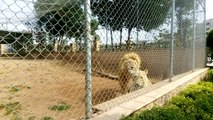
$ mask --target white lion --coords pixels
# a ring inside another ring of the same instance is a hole
[[[134,91],[139,89],[141,88],[150,87],[148,86],[152,85],[151,81],[149,80],[147,76],[148,72],[148,71],[147,69],[143,70],[145,71],[139,70],[133,71],[135,70],[129,71],[131,72],[132,82],[130,89],[130,91]]]
[[[128,53],[123,56],[119,64],[119,69],[118,73],[119,77],[119,82],[121,89],[121,93],[125,93],[137,90],[138,89],[143,87],[147,87],[152,83],[148,80],[147,73],[148,75],[148,70],[143,71],[141,70],[140,69],[141,60],[138,54],[133,52],[129,53]]]

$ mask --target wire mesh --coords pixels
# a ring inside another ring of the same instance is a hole
[[[1,89],[0,94],[0,115],[2,119],[55,119],[60,120],[88,118],[91,117],[91,108],[93,113],[105,111],[125,101],[128,101],[168,82],[170,63],[169,53],[171,48],[171,24],[172,0],[93,0],[89,1],[77,0],[1,0],[0,3],[0,50],[0,85]],[[175,5],[174,24],[173,33],[174,42],[173,75],[178,75],[192,70],[193,62],[193,47],[195,47],[195,69],[203,68],[205,64],[205,26],[204,22],[205,18],[205,9],[204,0],[196,0],[196,9],[193,8],[194,0],[176,0]],[[193,24],[195,24],[195,35],[195,39],[193,39]],[[195,21],[193,21],[193,10],[196,14]],[[195,46],[193,46],[193,40],[195,40]]]
[[[188,1],[176,0],[176,22],[175,43],[174,64],[174,75],[175,75],[188,71],[198,68],[201,68],[205,66],[205,38],[204,34],[205,35],[203,30],[205,29],[204,20],[204,4],[203,6],[204,0],[190,0]],[[195,13],[195,19],[193,19],[194,15],[193,13]],[[199,56],[204,56],[202,57],[197,57]],[[194,5],[195,2],[195,7]],[[194,29],[195,26],[195,31]]]
[[[205,49],[204,49],[206,45],[206,41],[205,43],[206,37],[206,32],[205,11],[206,13],[205,8],[205,0],[197,0],[197,4],[196,15],[195,14],[196,18],[195,25],[196,25],[195,38],[195,66],[196,69],[201,68],[205,66],[206,62],[205,62],[207,58],[206,59],[207,54]],[[201,57],[196,57],[197,56],[203,56]]]

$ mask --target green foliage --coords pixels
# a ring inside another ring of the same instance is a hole
[[[213,48],[213,30],[211,30],[208,34],[206,39],[206,43],[207,47],[209,47],[211,50],[212,52]]]
[[[136,115],[132,116],[134,117],[128,117],[123,119],[126,120],[184,120],[183,112],[176,106],[172,105],[168,106],[167,106],[163,108],[159,107],[155,107],[150,110],[147,110],[143,111],[143,113]]]
[[[44,117],[43,116],[42,120],[55,120],[51,117],[46,117],[48,116]]]
[[[42,8],[42,5],[46,5],[47,4],[46,1],[37,1],[35,5],[35,7],[38,19],[37,23],[39,27],[40,28],[44,27],[46,31],[55,36],[62,36],[66,33],[71,37],[80,36],[83,31],[84,19],[83,10],[81,7],[80,3],[79,3],[72,1],[67,2],[62,5],[62,7],[58,7],[55,5],[61,5],[61,2],[60,2],[56,0],[55,1],[54,3],[50,3],[47,5],[53,5],[46,8]],[[54,7],[55,7],[53,11],[49,11],[50,8]],[[43,12],[43,14],[38,14],[41,12]]]
[[[46,37],[41,35],[36,37],[39,40],[40,44],[44,45],[45,42],[51,43],[52,45],[53,46],[49,45],[44,49],[47,49],[47,51],[52,51],[55,43],[59,40],[54,37],[62,37],[66,36],[68,38],[74,37],[77,40],[82,39],[82,37],[85,32],[85,17],[83,7],[83,2],[80,0],[37,0],[34,5],[34,6],[36,13],[37,21],[34,23],[36,23],[35,28],[37,30],[45,33],[48,34],[49,38],[45,39],[44,38]],[[99,23],[96,19],[92,19],[91,22],[91,34],[95,36],[95,31],[98,29]],[[40,46],[43,47],[45,47],[44,46]]]
[[[210,69],[207,74],[206,79],[206,81],[213,82],[213,69]]]
[[[21,85],[14,85],[16,86],[6,87],[9,88],[9,92],[14,93],[18,92],[23,89],[28,88],[26,89],[30,89],[32,87]]]
[[[21,106],[19,102],[13,102],[15,103],[1,104],[0,106],[0,110],[3,109],[6,111],[4,115],[10,115],[11,113],[15,115],[18,114],[21,109]]]
[[[97,34],[94,32],[98,29],[99,23],[97,20],[93,19],[91,21],[91,34],[93,35]]]
[[[60,9],[63,5],[70,4],[75,4],[75,1],[77,0],[72,0],[66,1],[68,0],[37,0],[34,5],[34,7],[36,11],[37,16],[42,16],[46,13],[53,11],[56,11]]]
[[[187,48],[185,47],[190,47],[190,41],[187,41],[189,33],[190,34],[192,34],[193,30],[193,26],[192,28],[193,22],[191,18],[192,12],[192,11],[194,8],[194,0],[176,0],[175,3],[175,7],[177,22],[176,22],[178,29],[176,35],[176,47],[182,47]]]
[[[146,31],[149,31],[158,27],[164,23],[166,18],[167,18],[168,13],[171,6],[171,1],[169,0],[162,0],[157,2],[154,0],[148,0],[150,1],[144,0],[139,0],[139,11],[143,11],[138,13],[140,13],[139,16],[143,16],[144,17],[139,17],[139,21],[140,29],[142,28]],[[137,16],[137,6],[134,15]],[[130,19],[132,21],[133,21],[131,17]],[[151,16],[150,13],[153,13]],[[159,12],[160,11],[162,12]],[[159,14],[156,14],[157,13]]]
[[[180,14],[190,14],[190,11],[193,10],[194,0],[186,0],[188,1],[184,0],[176,0],[175,2],[175,6],[177,14],[179,13]]]
[[[12,47],[14,51],[18,53],[18,55],[22,55],[23,56],[27,54],[28,52],[24,46],[25,45],[26,47],[27,43],[28,42],[32,42],[32,40],[30,39],[26,39],[22,37],[23,38],[17,39],[12,45],[11,43],[11,47]]]
[[[62,103],[58,105],[54,105],[48,108],[51,110],[58,111],[63,111],[71,108],[71,105],[69,105],[65,103]]]
[[[123,28],[127,28],[128,30],[128,39],[130,38],[130,34],[133,28],[137,28],[138,30],[142,30],[149,31],[158,27],[163,24],[165,20],[167,17],[169,10],[171,6],[171,0],[163,0],[156,2],[156,0],[112,0],[102,0],[100,1],[92,0],[92,11],[95,16],[97,16],[99,21],[101,25],[114,31],[115,30],[120,30]],[[154,13],[152,14],[150,16],[150,13]]]
[[[22,89],[18,86],[12,86],[9,91],[14,93],[20,91]]]
[[[150,110],[146,110],[141,113],[137,114],[136,114],[131,117],[124,118],[124,120],[139,120],[137,119],[144,120],[212,120],[213,116],[213,83],[209,82],[201,82],[196,85],[192,85],[188,87],[177,96],[172,98],[164,107],[155,107]]]
[[[20,116],[19,114],[14,114],[11,118],[10,120],[23,120]]]
[[[32,116],[27,119],[29,120],[36,120],[36,116]]]
[[[36,15],[39,19],[38,18],[37,24],[39,28],[44,27],[46,31],[55,36],[62,36],[65,34],[66,34],[70,37],[80,37],[84,32],[84,26],[85,20],[84,13],[81,1],[72,0],[66,1],[68,0],[37,0],[34,6],[34,7],[36,11]],[[93,19],[92,21],[91,19],[91,33],[94,34],[95,34],[95,30],[97,30],[99,23],[97,20]]]
[[[5,105],[4,104],[0,104],[0,110],[5,108]]]
[[[213,117],[213,84],[209,82],[202,82],[197,85],[193,85],[189,86],[186,90],[182,91],[179,96],[175,97],[171,100],[169,104],[172,104],[177,106],[184,111],[185,115],[186,118],[191,119],[203,119],[207,120]]]
[[[54,46],[50,44],[49,43],[46,47],[46,50],[49,51],[53,51],[54,50]]]

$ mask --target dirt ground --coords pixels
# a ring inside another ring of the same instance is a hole
[[[67,120],[73,118],[78,118],[83,116],[85,111],[85,98],[84,100],[85,92],[85,76],[83,72],[84,67],[83,64],[76,64],[68,61],[58,60],[14,60],[4,59],[0,58],[0,105],[10,103],[19,102],[21,109],[16,111],[14,108],[14,112],[5,116],[6,108],[0,109],[0,120],[14,119],[16,117],[20,118],[24,120],[40,120],[46,117],[50,117],[56,120]],[[93,95],[93,105],[106,101],[115,97],[119,88],[118,81],[110,80],[106,78],[98,77],[93,76],[92,87]],[[50,110],[49,108],[52,106],[62,104],[60,103],[65,103],[71,105],[70,109],[59,111]]]
[[[82,118],[85,113],[85,72],[84,74],[85,66],[85,57],[83,53],[71,53],[67,54],[55,53],[43,53],[39,55],[23,57],[24,59],[17,58],[13,56],[5,59],[5,57],[0,57],[0,120],[13,120],[16,116],[24,120],[50,120],[45,118],[51,117],[55,120],[66,120]],[[168,52],[164,50],[160,51],[154,50],[152,51],[148,51],[138,52],[142,60],[141,69],[147,68],[149,72],[148,76],[153,83],[157,82],[166,78],[168,71],[168,64],[167,60]],[[97,76],[93,74],[92,77],[92,105],[98,104],[116,97],[119,93],[120,87],[117,81]],[[125,52],[100,52],[92,54],[92,69],[99,70],[115,75],[117,66],[120,59]],[[57,106],[63,103],[69,104],[70,108],[66,110],[59,111],[51,110],[51,106]],[[6,116],[7,108],[4,106],[19,102],[19,109],[9,109],[15,111]],[[179,62],[176,66],[180,66]]]

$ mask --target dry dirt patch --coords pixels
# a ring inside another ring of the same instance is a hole
[[[77,64],[70,62],[66,62],[58,60],[16,60],[0,59],[0,104],[5,105],[9,103],[20,103],[20,110],[15,114],[5,115],[5,108],[0,110],[0,119],[4,120],[7,119],[11,119],[15,117],[22,119],[31,119],[40,120],[45,118],[52,118],[58,120],[66,120],[72,118],[78,118],[84,115],[85,103],[85,81],[84,83],[85,76],[82,71],[85,67],[81,64]],[[115,97],[117,91],[119,90],[119,86],[117,81],[109,80],[105,78],[97,77],[93,76],[92,86],[93,94],[93,103],[94,105],[113,98]],[[70,107],[65,110],[51,110],[49,107],[61,105],[59,104],[64,103]]]

